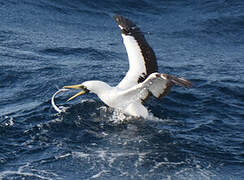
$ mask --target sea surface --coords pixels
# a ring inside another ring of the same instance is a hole
[[[170,179],[175,180],[204,179],[244,179],[244,0],[141,0],[105,0],[101,1],[83,0],[0,0],[0,179],[8,180],[29,179],[70,179],[135,180],[148,179],[153,180]],[[65,85],[77,84],[87,80],[101,80],[115,86],[126,74],[128,67],[127,55],[122,40],[120,29],[113,18],[114,14],[120,14],[134,21],[143,31],[148,42],[154,50],[157,57],[160,72],[184,77],[194,84],[192,88],[174,87],[167,97],[159,100],[152,97],[146,104],[151,116],[147,119],[128,117],[106,106],[94,94],[87,95],[67,103],[67,99],[76,93],[75,91],[64,92],[56,97],[57,106],[66,106],[66,112],[58,114],[52,107],[50,99],[57,90]]]

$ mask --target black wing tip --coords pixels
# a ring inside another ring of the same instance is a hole
[[[176,84],[182,86],[186,88],[191,88],[193,86],[192,82],[183,78],[177,78],[176,81],[177,81]]]
[[[133,21],[129,20],[129,19],[117,14],[116,15],[115,13],[114,18],[117,22],[119,25],[121,29],[123,34],[127,34],[132,33],[130,32],[140,31],[139,29]]]
[[[115,13],[114,17],[118,24],[122,26],[122,27],[126,26],[124,27],[135,27],[136,25],[136,24],[127,18],[126,18],[123,16],[116,14]]]
[[[189,88],[193,86],[193,85],[190,81],[183,78],[176,77],[171,75],[166,74],[162,74],[162,76],[174,83],[174,84],[185,87],[185,88]]]

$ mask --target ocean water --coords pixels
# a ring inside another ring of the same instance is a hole
[[[202,0],[173,1],[145,0],[140,1],[130,0],[121,1],[117,0],[91,1],[73,0],[69,1],[35,0],[0,0],[0,163],[0,179],[126,179],[244,179],[244,2],[240,0],[218,0],[214,1]],[[50,99],[57,90],[65,85],[77,84],[87,80],[98,79],[115,86],[124,76],[128,68],[127,54],[123,45],[120,30],[112,16],[116,13],[127,17],[134,21],[145,34],[147,40],[156,53],[160,72],[182,76],[192,81],[194,85],[190,90],[175,86],[168,96],[160,100],[152,98],[145,104],[150,111],[150,119],[129,119],[122,114],[107,107],[94,95],[87,95],[68,103],[64,102],[75,92],[66,92],[56,97],[57,104],[69,108],[65,113],[58,114],[51,106]]]

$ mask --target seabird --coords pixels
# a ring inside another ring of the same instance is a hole
[[[104,82],[96,80],[86,81],[78,85],[64,86],[64,89],[80,89],[81,91],[70,98],[66,101],[69,101],[79,96],[83,95],[87,93],[93,93],[97,95],[105,104],[113,108],[118,109],[124,113],[131,116],[147,118],[149,114],[147,108],[143,105],[148,98],[152,95],[157,98],[161,98],[165,96],[169,92],[173,85],[177,85],[189,88],[192,84],[188,80],[171,75],[162,73],[158,73],[158,67],[155,54],[153,50],[146,41],[144,35],[134,22],[124,17],[119,15],[115,15],[114,17],[118,24],[121,30],[122,34],[123,42],[125,46],[128,56],[129,62],[129,69],[126,75],[122,80],[117,86],[113,87]]]

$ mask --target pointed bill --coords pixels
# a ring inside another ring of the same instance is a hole
[[[62,88],[69,89],[81,89],[81,85],[80,84],[76,85],[65,86]]]
[[[67,102],[72,100],[79,96],[83,95],[87,93],[87,91],[83,90],[82,86],[83,85],[77,84],[79,85],[75,85],[65,86],[62,88],[67,89],[82,89],[82,90],[83,91],[79,92],[67,100]]]
[[[86,94],[86,91],[82,91],[78,93],[73,96],[67,100],[67,102],[72,100],[79,96]]]

